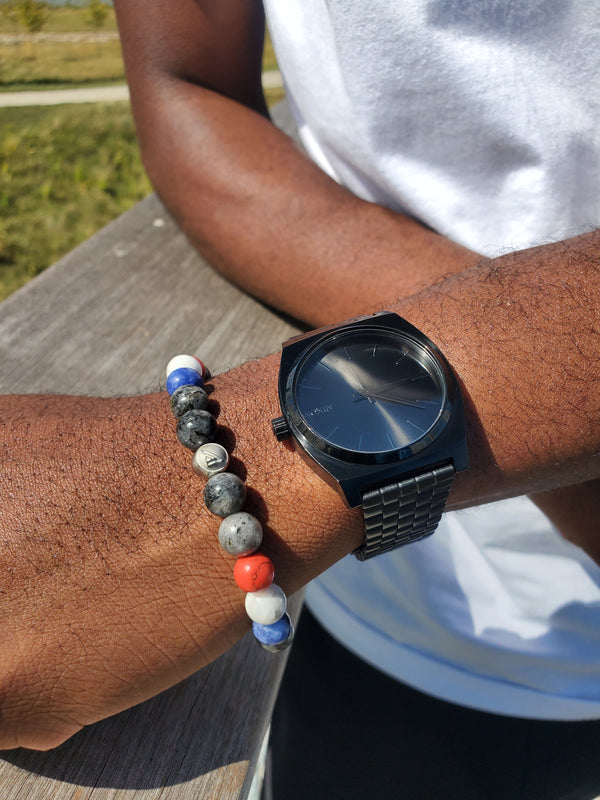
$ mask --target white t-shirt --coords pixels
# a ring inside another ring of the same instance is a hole
[[[363,198],[408,213],[444,235],[488,256],[568,237],[600,224],[600,4],[583,0],[368,0],[265,0],[276,53],[304,145],[323,170]],[[575,719],[600,718],[600,567],[563,539],[530,501],[520,498],[444,516],[437,533],[429,539],[363,564],[348,556],[308,587],[308,602],[319,619],[344,644],[383,671],[435,696],[484,710],[531,718]]]

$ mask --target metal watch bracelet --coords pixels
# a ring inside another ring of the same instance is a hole
[[[440,520],[446,504],[455,473],[453,465],[447,464],[374,490],[365,491],[362,496],[362,505],[365,529],[363,544],[353,552],[357,559],[363,561],[380,554],[431,535],[435,530]]]

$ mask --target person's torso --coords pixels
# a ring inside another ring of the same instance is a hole
[[[579,0],[557,3],[552,0],[372,0],[286,0],[265,0],[278,60],[302,139],[310,155],[332,177],[363,198],[409,214],[440,233],[487,256],[568,237],[600,224],[600,4]],[[573,719],[600,716],[600,569],[576,548],[563,540],[538,510],[525,498],[445,516],[438,532],[428,540],[364,564],[347,557],[308,588],[312,610],[341,641],[381,669],[424,690],[453,701],[498,712],[525,716]]]

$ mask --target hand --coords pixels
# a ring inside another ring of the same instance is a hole
[[[84,726],[144,700],[179,681],[218,656],[250,628],[241,593],[234,583],[232,558],[220,549],[216,534],[220,520],[209,513],[203,503],[203,480],[192,472],[190,453],[178,444],[166,394],[108,400],[64,397],[11,397],[0,399],[0,443],[3,467],[0,476],[0,690],[3,699],[0,720],[0,748],[23,746],[43,750],[57,745]],[[269,423],[276,409],[276,364],[268,359],[214,380],[214,409],[220,408],[221,432],[233,454],[232,468],[244,476],[249,492],[247,507],[263,521],[267,536],[264,549],[276,564],[277,582],[290,593],[360,543],[361,532],[354,513],[291,452],[274,440]],[[306,509],[288,506],[288,493],[280,491],[280,479]],[[337,544],[323,536],[323,519]]]

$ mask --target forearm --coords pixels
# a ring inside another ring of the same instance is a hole
[[[600,538],[598,534],[600,515],[600,479],[584,482],[552,490],[532,494],[531,498],[553,523],[566,539],[583,548],[596,563],[600,564]]]
[[[0,747],[53,747],[80,727],[157,693],[195,668],[195,663],[215,656],[229,643],[236,620],[227,596],[229,580],[223,580],[206,537],[194,535],[199,497],[176,448],[169,448],[173,429],[158,396],[109,400],[53,396],[8,397],[0,399],[1,498],[0,641],[0,689],[3,699],[0,720]],[[190,578],[210,562],[211,587],[221,595],[219,626],[212,628],[213,598],[195,594]],[[207,615],[203,626],[192,629],[189,624],[191,608]]]
[[[202,500],[203,483],[190,469],[190,454],[178,445],[166,395],[108,400],[50,397],[3,398],[0,402],[2,469],[0,475],[1,603],[0,746],[53,746],[80,727],[152,695],[213,659],[248,629],[242,595],[232,579],[232,559],[220,550],[217,539],[218,520],[207,511]],[[522,252],[463,272],[391,307],[429,335],[444,351],[464,385],[470,469],[458,475],[448,507],[463,507],[494,499],[600,479],[600,415],[597,393],[588,389],[598,384],[599,235],[595,233],[567,243]],[[219,414],[219,437],[233,453],[232,469],[243,477],[249,490],[246,508],[257,515],[266,529],[264,549],[274,560],[278,582],[290,593],[361,543],[361,513],[351,509],[290,449],[275,440],[269,421],[278,414],[276,355],[214,378],[213,410]]]
[[[360,200],[325,175],[267,120],[247,109],[196,87],[184,86],[177,114],[163,117],[164,131],[154,127],[140,138],[149,172],[159,193],[197,248],[228,278],[271,305],[315,326],[375,310],[391,298],[409,295],[445,276],[475,263],[479,257],[408,218],[377,205]],[[186,128],[196,132],[181,151],[172,148],[166,154],[162,144],[174,140],[172,126],[187,116]]]
[[[600,231],[595,231],[567,241],[517,252],[486,262],[453,277],[397,306],[399,311],[420,327],[447,353],[465,386],[471,431],[470,454],[474,466],[464,476],[467,503],[490,500],[514,494],[524,494],[592,480],[599,476],[600,430],[600,408],[595,387],[600,376],[596,352],[599,344],[600,272]],[[455,495],[455,502],[462,503],[462,490]]]
[[[394,298],[406,296],[478,261],[478,256],[431,231],[406,216],[357,198],[322,172],[263,115],[254,91],[237,89],[233,82],[196,57],[172,58],[166,66],[160,55],[160,43],[153,43],[157,54],[147,55],[133,43],[132,27],[137,23],[128,4],[117,4],[133,103],[143,158],[156,190],[200,252],[228,278],[271,305],[316,326],[380,308]],[[197,38],[209,40],[209,20],[197,20]]]
[[[215,658],[250,628],[241,593],[232,578],[233,560],[217,544],[218,518],[208,512],[203,501],[204,482],[191,471],[191,454],[178,444],[166,393],[110,400],[51,396],[6,397],[0,399],[0,449],[3,467],[0,473],[0,597],[0,690],[3,699],[0,720],[0,748],[20,746],[43,748],[56,745],[81,727],[156,694]],[[219,414],[219,438],[234,452],[231,468],[245,478],[249,492],[246,508],[259,516],[266,530],[264,550],[274,558],[278,582],[290,592],[352,548],[352,514],[331,496],[332,492],[287,450],[273,447],[268,418],[275,412],[276,359],[272,358],[214,380],[215,392],[211,410]]]

